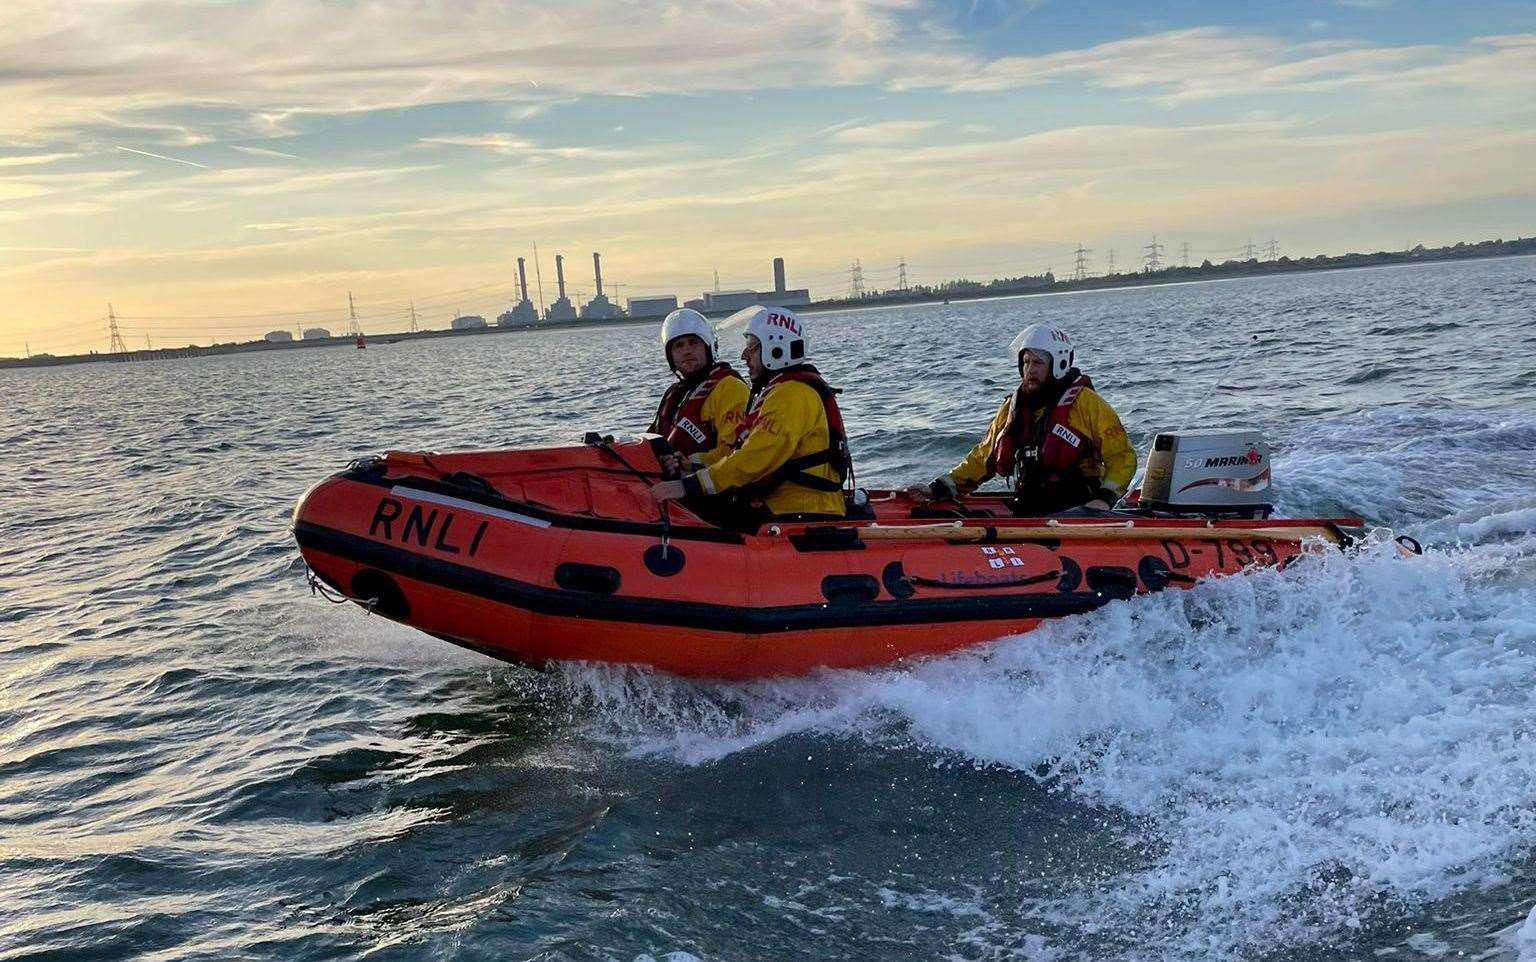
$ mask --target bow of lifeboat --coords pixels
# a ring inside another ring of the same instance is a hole
[[[648,489],[660,476],[657,451],[646,441],[612,445],[444,454],[394,453],[357,462],[311,489],[295,511],[293,530],[305,560],[320,582],[374,611],[448,641],[510,661],[586,660],[640,664],[683,675],[741,678],[801,673],[821,667],[865,667],[944,652],[1030,629],[1045,619],[1087,611],[1116,599],[1193,583],[1201,577],[1287,562],[1309,536],[1340,540],[1333,521],[1226,522],[1170,518],[1108,522],[1013,518],[998,498],[971,498],[955,520],[917,517],[924,513],[898,492],[873,492],[866,517],[839,522],[771,524],[750,535],[714,527],[676,503],[663,516]]]

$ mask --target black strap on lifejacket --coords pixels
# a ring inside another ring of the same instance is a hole
[[[787,480],[814,490],[826,492],[841,491],[847,478],[846,461],[838,457],[833,447],[818,452],[790,459],[757,483],[767,485],[770,491]],[[831,463],[839,475],[837,481],[809,473],[807,469]]]
[[[850,475],[851,461],[846,435],[835,399],[842,391],[826,384],[814,367],[807,365],[803,368],[814,378],[791,378],[796,382],[804,384],[815,390],[823,403],[829,437],[829,446],[825,449],[789,459],[769,474],[741,490],[750,497],[764,497],[785,482],[792,482],[812,490],[831,493],[842,490]],[[808,469],[830,464],[837,473],[837,480],[825,478],[810,473]]]

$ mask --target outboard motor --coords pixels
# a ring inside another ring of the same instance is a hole
[[[1272,510],[1274,500],[1269,446],[1257,429],[1199,430],[1163,433],[1156,435],[1147,462],[1139,506],[1154,510],[1190,512],[1232,513],[1247,517],[1267,517]]]

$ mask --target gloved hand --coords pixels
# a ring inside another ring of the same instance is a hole
[[[682,481],[676,480],[659,482],[651,487],[651,495],[658,503],[682,498],[687,494]]]
[[[662,455],[659,459],[663,474],[667,478],[679,478],[689,468],[689,461],[686,456],[676,453]]]
[[[931,485],[926,483],[920,484],[913,484],[901,490],[908,496],[919,505],[924,505],[929,503],[934,500]]]

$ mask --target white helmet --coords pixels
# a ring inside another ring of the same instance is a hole
[[[810,353],[808,331],[804,320],[788,310],[776,307],[753,306],[740,311],[723,323],[728,326],[745,321],[744,335],[754,337],[759,341],[762,351],[761,363],[766,370],[778,370],[809,361]]]
[[[669,365],[672,365],[669,351],[670,343],[680,337],[691,335],[699,337],[705,344],[709,352],[710,361],[713,362],[718,350],[716,333],[704,315],[694,309],[682,308],[670,312],[664,319],[660,329],[660,342]]]
[[[1022,353],[1027,350],[1037,351],[1046,355],[1050,362],[1050,374],[1053,379],[1059,379],[1073,367],[1075,352],[1069,336],[1060,329],[1042,324],[1031,324],[1012,340],[1009,347],[1009,354],[1016,369],[1022,368]]]

